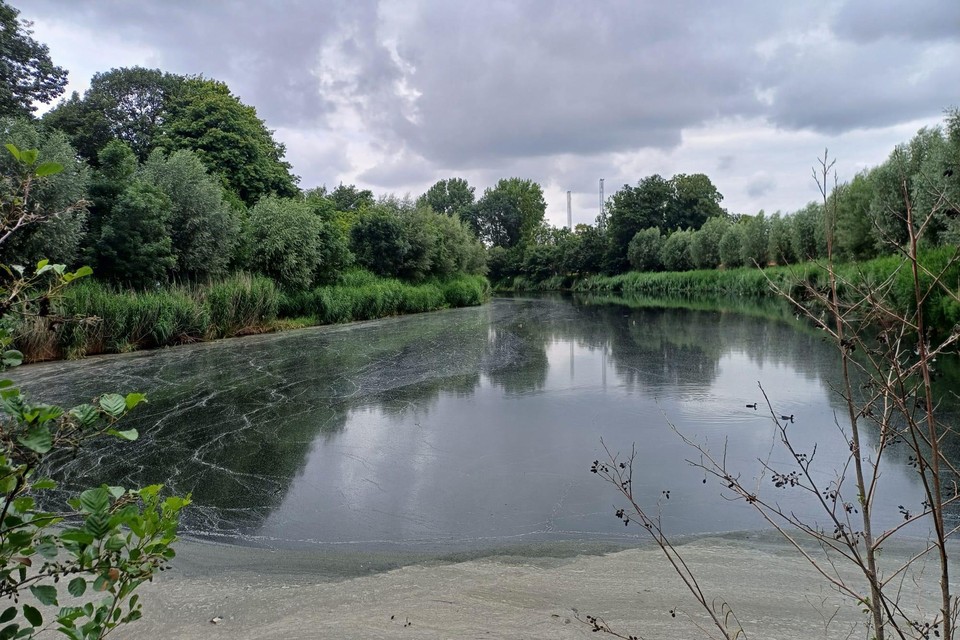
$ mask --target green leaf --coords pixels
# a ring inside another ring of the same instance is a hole
[[[92,513],[87,518],[83,527],[98,539],[102,538],[110,532],[110,520],[108,515],[104,513]]]
[[[35,627],[43,626],[43,618],[39,610],[32,606],[24,603],[23,608],[24,616],[31,625]]]
[[[37,268],[36,266],[37,272],[38,272],[49,264],[49,260],[47,259],[41,259],[37,264]]]
[[[99,404],[102,409],[113,417],[120,417],[124,412],[126,408],[126,402],[124,397],[118,394],[105,394],[99,398]]]
[[[83,426],[90,426],[96,422],[99,417],[99,414],[96,408],[90,404],[82,404],[72,408],[68,413],[73,417]]]
[[[0,624],[6,623],[13,619],[16,615],[17,609],[14,605],[4,610],[2,614],[0,614]]]
[[[28,511],[32,510],[35,504],[35,500],[31,497],[27,496],[23,496],[13,500],[13,506],[15,510],[21,514],[27,513]]]
[[[23,354],[17,350],[7,350],[2,352],[2,357],[0,357],[0,364],[4,367],[10,367],[19,366],[23,360]]]
[[[51,585],[31,585],[30,590],[36,599],[43,604],[49,606],[57,606],[57,588]]]
[[[42,478],[32,483],[31,488],[34,490],[43,490],[54,489],[58,486],[56,482],[49,478]]]
[[[34,174],[38,177],[45,177],[59,173],[64,169],[63,165],[55,162],[44,162],[37,167]]]
[[[81,545],[90,545],[94,540],[94,536],[88,532],[77,529],[71,529],[63,532],[60,536],[61,541],[77,543]]]
[[[146,395],[141,393],[131,393],[126,395],[125,400],[127,411],[132,409],[142,402],[147,402]]]
[[[20,150],[20,161],[27,165],[33,165],[37,162],[39,155],[39,149],[29,149],[27,150]]]
[[[76,577],[69,582],[68,587],[68,592],[75,597],[81,597],[85,592],[87,587],[87,583],[85,579],[81,577]]]
[[[17,161],[21,161],[22,155],[20,151],[13,143],[8,143],[4,145],[10,153]]]
[[[137,429],[121,430],[114,430],[112,429],[107,431],[107,433],[116,437],[126,440],[130,441],[134,441],[138,439],[139,435]]]
[[[85,490],[80,494],[79,499],[81,510],[88,513],[104,513],[110,508],[110,497],[108,491],[102,487]]]
[[[48,540],[39,543],[35,545],[36,551],[42,556],[47,559],[55,559],[59,552],[59,547],[53,542]]]
[[[120,486],[107,486],[106,489],[114,499],[118,499],[123,496],[126,491],[124,487]]]
[[[38,425],[18,438],[18,442],[29,449],[37,453],[43,454],[49,452],[53,445],[53,440],[49,429],[44,425]]]

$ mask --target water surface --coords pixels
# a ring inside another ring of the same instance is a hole
[[[106,391],[146,392],[150,403],[128,420],[142,435],[137,443],[103,441],[60,463],[56,475],[67,489],[105,483],[132,486],[161,482],[177,493],[192,492],[194,503],[182,522],[186,533],[238,543],[290,548],[343,545],[351,548],[474,549],[541,541],[632,541],[637,534],[612,516],[622,501],[614,489],[589,472],[592,461],[604,455],[601,439],[613,450],[626,452],[635,444],[634,490],[648,508],[661,511],[665,529],[677,535],[762,528],[763,523],[749,507],[725,498],[722,486],[685,462],[698,454],[681,442],[671,425],[720,454],[766,494],[813,518],[820,517],[811,498],[774,488],[768,476],[760,477],[758,459],[782,466],[786,458],[775,446],[775,426],[763,404],[760,382],[777,413],[796,416],[790,428],[799,449],[817,447],[819,478],[826,484],[846,459],[847,446],[835,423],[837,368],[835,351],[816,333],[782,321],[721,312],[576,304],[566,299],[500,298],[485,306],[333,327],[317,328],[133,354],[21,367],[15,375],[35,397],[71,406]],[[906,462],[907,452],[893,450],[884,468],[879,518],[886,525],[899,521],[899,504],[917,510],[923,498],[917,477]]]

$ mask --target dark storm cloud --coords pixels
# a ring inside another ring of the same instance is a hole
[[[614,152],[674,149],[683,142],[683,132],[720,119],[765,122],[781,129],[836,133],[895,124],[932,116],[956,102],[955,87],[960,84],[959,1],[815,0],[793,3],[746,0],[723,2],[609,0],[596,3],[545,0],[466,2],[444,0],[212,1],[30,0],[27,17],[73,24],[149,47],[164,69],[223,79],[273,127],[340,134],[365,146],[365,156],[353,164],[366,180],[389,187],[439,171],[477,171],[504,175],[503,168],[520,159],[545,164],[559,154],[582,162]],[[722,158],[713,162],[723,172],[731,167]]]
[[[417,104],[423,125],[411,143],[423,154],[453,163],[481,157],[508,157],[624,150],[646,147],[670,147],[679,143],[681,129],[718,115],[756,115],[760,109],[750,85],[751,54],[745,36],[768,21],[761,18],[746,26],[735,10],[750,3],[735,3],[723,11],[704,4],[613,2],[599,4],[540,2],[508,3],[455,3],[436,1],[419,13],[406,35],[401,52],[416,70],[410,81],[422,94]]]
[[[375,2],[354,0],[319,3],[304,1],[274,3],[257,0],[133,2],[110,0],[83,2],[64,2],[60,0],[31,0],[29,15],[88,27],[95,33],[109,33],[129,42],[148,46],[155,50],[163,70],[188,74],[200,74],[227,82],[233,91],[249,103],[274,127],[315,121],[333,109],[332,93],[340,97],[368,92],[377,84],[378,76],[391,75],[390,65],[384,65],[369,27],[377,22]],[[322,45],[336,35],[341,37],[337,45],[344,55],[362,65],[365,71],[360,82],[331,85],[329,95],[322,94],[315,70],[320,59]]]

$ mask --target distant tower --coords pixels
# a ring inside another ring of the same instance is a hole
[[[604,195],[604,180],[602,177],[599,181],[599,206],[598,227],[603,230],[606,226],[605,200]]]
[[[571,190],[566,191],[567,199],[567,225],[569,230],[573,231],[572,218]]]

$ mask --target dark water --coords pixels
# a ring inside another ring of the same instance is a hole
[[[671,430],[670,423],[727,459],[747,480],[759,476],[759,459],[785,465],[769,413],[744,407],[763,400],[757,385],[761,383],[778,413],[796,415],[791,429],[798,448],[810,450],[816,442],[820,481],[829,483],[846,459],[847,447],[834,422],[838,368],[834,351],[816,334],[785,322],[730,313],[575,304],[563,299],[500,299],[484,307],[396,318],[343,327],[319,328],[136,354],[23,367],[15,375],[35,397],[63,404],[77,404],[105,391],[147,392],[150,403],[128,421],[142,433],[138,443],[107,442],[86,448],[55,472],[68,488],[106,483],[130,486],[162,482],[178,493],[192,492],[194,504],[183,520],[186,533],[240,543],[287,547],[347,545],[351,548],[472,549],[527,542],[571,540],[630,541],[635,534],[612,515],[620,500],[615,490],[589,472],[592,461],[602,456],[601,438],[613,450],[637,449],[634,479],[636,492],[651,509],[660,501],[665,530],[685,534],[762,528],[764,524],[748,506],[724,499],[723,487],[684,461],[697,455]],[[907,451],[892,451],[883,468],[879,519],[886,525],[899,521],[898,504],[916,511],[923,498],[917,476],[906,464]],[[768,476],[758,481],[763,493],[814,519],[819,517],[811,497],[773,487]]]

